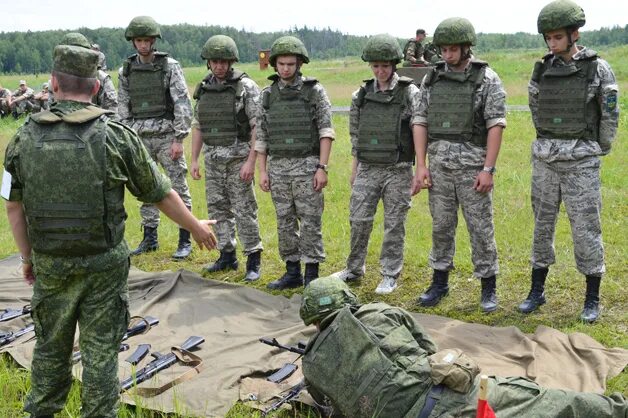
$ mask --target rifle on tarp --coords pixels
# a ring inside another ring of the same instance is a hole
[[[289,346],[283,345],[278,342],[276,338],[269,339],[267,338],[260,338],[259,341],[265,344],[295,353],[301,355],[305,353],[306,344],[302,342],[298,342],[296,346]]]
[[[280,408],[282,405],[295,399],[306,386],[305,380],[303,378],[301,381],[291,388],[287,394],[279,399],[278,401],[274,402],[271,406],[266,409],[262,411],[262,416],[264,417],[268,414]]]
[[[19,309],[15,309],[9,308],[0,310],[0,322],[6,321],[22,316],[27,315],[31,313],[32,309],[30,305],[27,305]]]
[[[124,341],[133,336],[145,333],[153,327],[159,324],[159,319],[151,316],[146,316],[144,317],[134,317],[131,319],[139,319],[138,323],[133,325],[128,328],[126,332],[123,336],[122,341]]]
[[[13,342],[18,338],[26,334],[34,331],[34,323],[14,332],[10,332],[0,335],[0,348]]]
[[[120,385],[120,393],[124,392],[136,385],[148,380],[161,371],[170,367],[179,361],[179,359],[175,353],[171,352],[167,354],[161,354],[156,352],[151,354],[155,359],[139,370],[132,376],[122,381]],[[189,351],[199,346],[205,341],[204,338],[196,336],[190,336],[181,346],[181,350]]]

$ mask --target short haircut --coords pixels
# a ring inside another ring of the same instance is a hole
[[[84,78],[58,71],[53,71],[52,73],[57,80],[59,89],[65,93],[76,94],[90,94],[95,86],[97,79],[95,78]]]
[[[425,35],[426,33],[427,32],[423,29],[417,29],[416,31],[416,35]]]

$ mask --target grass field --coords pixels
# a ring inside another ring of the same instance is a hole
[[[559,220],[556,236],[557,264],[550,269],[546,293],[549,301],[537,314],[521,315],[516,308],[529,290],[529,262],[533,225],[530,203],[530,144],[534,137],[529,112],[508,113],[508,125],[497,166],[494,196],[495,228],[501,268],[498,284],[499,309],[488,316],[479,309],[479,282],[473,279],[468,235],[461,216],[457,237],[456,270],[451,274],[450,294],[436,309],[419,308],[414,301],[428,284],[431,272],[426,262],[431,243],[431,221],[427,205],[427,194],[423,192],[414,197],[408,219],[404,270],[400,279],[401,287],[390,296],[380,297],[373,292],[379,280],[378,261],[383,232],[381,208],[378,212],[369,248],[366,277],[354,289],[363,302],[381,300],[414,311],[438,314],[466,321],[498,326],[516,326],[525,332],[533,332],[538,325],[550,326],[565,332],[584,332],[607,346],[628,347],[628,229],[626,223],[628,212],[627,175],[628,148],[626,144],[628,128],[626,112],[628,101],[625,95],[619,98],[622,112],[617,141],[611,154],[604,158],[602,170],[603,224],[607,269],[601,288],[602,318],[593,325],[584,325],[578,320],[584,295],[584,278],[575,270],[569,224],[563,209]],[[321,275],[343,269],[349,243],[348,202],[350,193],[349,178],[351,160],[347,116],[334,115],[337,138],[332,149],[329,184],[325,191],[326,206],[323,231],[328,261],[321,266]],[[326,88],[334,106],[349,105],[351,93],[371,71],[357,57],[343,60],[316,62],[304,67],[304,73],[318,78]],[[478,54],[478,58],[488,60],[502,79],[508,94],[508,104],[527,104],[526,85],[534,62],[544,51],[533,51]],[[191,260],[181,263],[171,262],[169,257],[176,247],[177,226],[165,219],[160,228],[161,250],[132,260],[137,267],[149,271],[184,268],[199,272],[202,266],[216,258],[218,254],[195,251]],[[269,195],[256,188],[259,203],[262,238],[266,249],[263,254],[263,279],[252,286],[260,289],[281,274],[284,268],[277,251],[275,212]],[[28,387],[28,372],[15,369],[7,359],[0,360],[0,413],[2,417],[20,416],[23,396]],[[612,64],[622,92],[628,91],[628,45],[601,51],[601,55]],[[127,238],[132,247],[142,239],[139,224],[139,203],[128,195],[126,206],[128,211]],[[4,212],[0,210],[0,258],[16,252]],[[193,197],[193,211],[199,217],[207,217],[203,182],[189,179]],[[19,124],[9,119],[0,121],[0,148],[4,148]],[[48,78],[41,75],[36,79],[24,75],[0,76],[0,84],[13,87],[20,78],[26,78],[32,87]],[[260,71],[254,63],[239,66],[262,86],[269,84],[265,78],[272,73]],[[608,382],[608,391],[619,391],[628,396],[628,371]],[[190,89],[207,73],[204,67],[184,69]],[[66,411],[59,416],[78,417],[78,392],[75,387]],[[213,275],[214,279],[239,282],[243,274],[242,267],[239,272]],[[230,417],[257,416],[247,408],[237,405],[230,412]],[[120,417],[149,417],[150,413],[123,408]],[[185,143],[189,159],[189,141]],[[292,291],[280,292],[289,297]]]

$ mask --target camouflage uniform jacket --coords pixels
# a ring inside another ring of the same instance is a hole
[[[110,75],[104,71],[99,69],[98,72],[98,79],[100,83],[100,88],[95,98],[95,104],[100,107],[104,109],[110,110],[114,112],[118,112],[118,102],[117,93],[115,87],[113,83]]]
[[[351,143],[352,147],[351,152],[354,157],[357,155],[358,134],[359,130],[360,114],[357,102],[360,88],[352,94],[352,100],[350,110],[350,115],[349,130]],[[419,103],[419,88],[414,84],[410,84],[407,89],[406,97],[407,101],[405,105],[404,113],[401,115],[402,119],[410,118],[410,126],[418,124],[418,121],[415,117],[417,114]],[[392,77],[387,92],[392,90],[398,85],[399,75],[395,72]],[[376,93],[382,91],[376,79],[373,84]],[[399,162],[394,166],[412,166],[412,162]]]
[[[172,135],[177,142],[182,142],[185,137],[190,133],[190,128],[192,116],[192,107],[188,92],[187,86],[182,69],[178,62],[168,56],[168,73],[165,78],[164,83],[164,90],[169,90],[174,107],[173,111],[174,115],[174,120],[169,120],[165,118],[148,118],[135,120],[130,111],[130,106],[129,83],[128,78],[124,76],[122,67],[119,69],[118,104],[118,116],[120,121],[136,131],[140,137],[147,138],[154,136]],[[139,56],[135,58],[139,61]]]
[[[496,125],[506,127],[506,110],[505,106],[506,94],[499,77],[491,68],[487,66],[482,84],[475,90],[474,103],[474,114],[482,116],[485,121],[487,130]],[[440,140],[428,143],[428,152],[430,164],[436,163],[450,169],[458,169],[481,166],[485,163],[486,149],[476,146],[469,142],[455,142]],[[431,87],[426,86],[424,78],[420,88],[420,103],[416,118],[416,123],[427,126],[427,119],[430,103],[430,95]],[[452,71],[446,64],[445,71]],[[469,63],[465,72],[471,67]]]
[[[0,99],[6,99],[12,96],[12,94],[10,90],[6,88],[0,88]]]
[[[258,85],[250,77],[244,77],[238,82],[242,84],[244,94],[235,102],[235,113],[240,112],[243,108],[249,119],[249,123],[252,131],[256,124],[258,113],[260,91]],[[211,159],[221,159],[244,158],[248,156],[250,149],[250,144],[245,145],[238,142],[234,137],[234,144],[229,146],[213,146],[203,145],[205,152],[210,154]],[[194,108],[194,116],[192,122],[192,128],[200,129],[200,123],[198,119],[198,100]],[[212,74],[209,80],[209,84],[218,84],[217,80]]]
[[[15,90],[12,94],[13,98],[24,97],[28,100],[34,96],[34,91],[32,88],[28,87],[25,91],[23,91],[19,88]]]
[[[319,161],[319,156],[310,156],[303,158],[274,158],[270,154],[268,166],[269,174],[279,176],[296,176],[313,175],[316,170],[316,165]],[[330,101],[324,88],[320,83],[316,83],[313,87],[312,95],[313,97],[314,116],[319,134],[319,138],[328,138],[335,139],[335,132],[332,125],[332,114]],[[268,133],[266,114],[266,110],[260,105],[257,124],[255,150],[259,153],[265,154],[268,147],[267,143]],[[293,83],[289,85],[281,80],[277,81],[280,90],[286,88],[301,90],[303,83],[302,75],[298,74]],[[267,87],[262,91],[261,96],[271,87]],[[309,127],[304,127],[304,129],[309,129]]]
[[[619,117],[618,84],[611,68],[605,60],[598,58],[597,72],[589,85],[586,99],[588,103],[595,100],[599,105],[600,110],[599,133],[599,142],[592,140],[576,140],[572,141],[559,139],[549,139],[537,138],[532,145],[532,156],[548,163],[555,161],[574,161],[593,156],[605,155],[609,152],[616,135]],[[536,127],[539,108],[539,84],[531,80],[528,85],[529,103],[533,121]],[[584,59],[596,53],[584,47],[578,47],[579,51],[573,56],[574,60]],[[561,66],[566,64],[561,58],[556,56],[546,58],[551,60],[552,66]]]
[[[416,39],[410,39],[406,45],[406,50],[404,51],[405,55],[405,60],[410,61],[411,58],[415,58],[417,62],[423,61],[423,57],[425,49],[421,42],[416,41]]]
[[[169,179],[161,173],[154,162],[150,157],[136,134],[126,126],[110,120],[107,125],[106,147],[107,163],[107,188],[112,189],[125,186],[140,201],[153,203],[162,200],[171,188]],[[33,261],[36,268],[59,274],[89,271],[93,272],[109,270],[113,265],[118,265],[128,258],[129,250],[124,240],[119,245],[103,253],[79,257],[61,257],[35,253]],[[4,163],[4,167],[12,176],[10,201],[22,201],[22,191],[24,187],[20,180],[19,166],[20,150],[20,128],[7,146]],[[51,111],[60,114],[67,114],[85,107],[89,104],[71,101],[60,101],[53,104]]]

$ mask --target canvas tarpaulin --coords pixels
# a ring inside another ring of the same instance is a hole
[[[201,336],[206,340],[195,353],[204,360],[201,373],[153,398],[123,395],[123,401],[130,403],[141,402],[143,407],[169,412],[182,412],[205,416],[224,416],[240,397],[240,384],[269,374],[283,365],[296,359],[297,355],[267,346],[257,341],[261,337],[273,337],[288,345],[307,340],[315,332],[314,327],[305,327],[298,316],[300,296],[296,295],[289,299],[237,284],[208,280],[190,271],[147,273],[132,268],[129,280],[131,314],[156,316],[161,322],[146,334],[133,337],[127,341],[133,351],[139,343],[152,344],[151,351],[168,352],[172,346],[178,345],[191,335]],[[603,393],[607,379],[620,373],[628,363],[628,349],[606,348],[588,336],[578,333],[568,335],[547,327],[540,326],[534,334],[525,334],[515,327],[495,327],[467,323],[442,317],[414,313],[415,317],[438,344],[439,348],[458,347],[479,363],[483,374],[508,376],[513,375],[527,376],[548,387]],[[24,283],[19,274],[19,259],[13,257],[0,261],[0,307],[19,308],[30,300],[31,288]],[[34,341],[21,340],[5,350],[22,366],[29,368]],[[143,386],[159,387],[184,372],[186,367],[176,365]],[[27,316],[0,324],[0,331],[15,330],[29,324]],[[123,361],[130,353],[120,353],[120,378],[127,378],[131,372],[131,366]],[[80,372],[80,362],[75,369],[77,376]]]

